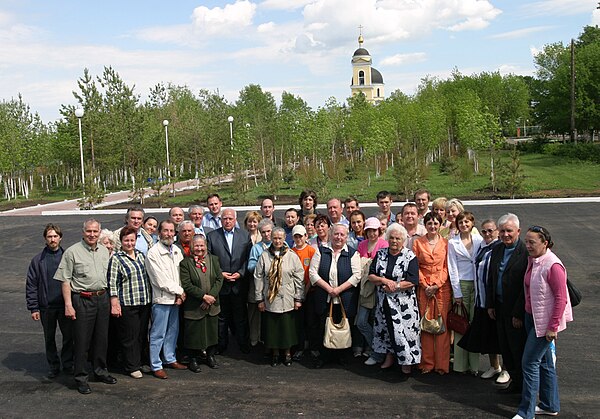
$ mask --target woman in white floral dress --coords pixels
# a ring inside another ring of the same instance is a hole
[[[420,331],[418,306],[415,288],[418,284],[419,275],[417,258],[413,252],[403,246],[407,233],[403,226],[393,222],[386,231],[386,239],[389,243],[389,248],[379,250],[370,268],[369,280],[377,286],[377,304],[375,312],[373,350],[378,353],[386,353],[386,358],[380,368],[386,369],[393,366],[395,362],[402,366],[402,372],[409,375],[413,365],[420,364],[421,356]]]

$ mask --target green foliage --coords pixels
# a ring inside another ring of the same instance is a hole
[[[543,152],[549,154],[556,156],[583,161],[588,161],[600,164],[600,144],[594,143],[564,144],[555,143],[551,144],[548,144],[543,147]]]
[[[499,188],[500,190],[508,193],[511,199],[514,199],[517,193],[521,191],[523,186],[524,178],[523,168],[521,167],[520,154],[517,148],[513,146],[508,162],[499,162]]]
[[[99,181],[98,173],[88,164],[86,170],[87,176],[85,179],[83,196],[78,201],[78,205],[81,210],[91,210],[104,201],[105,192]]]

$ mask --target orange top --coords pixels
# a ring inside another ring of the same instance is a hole
[[[299,257],[304,269],[304,279],[305,287],[310,284],[309,275],[309,268],[311,260],[316,251],[316,249],[311,246],[307,245],[302,249],[298,249],[294,246],[292,249]]]
[[[416,239],[413,244],[413,251],[417,256],[419,268],[419,284],[424,288],[435,284],[440,288],[449,280],[448,272],[447,258],[448,248],[448,241],[444,238],[440,236],[434,248],[432,250],[426,235]]]

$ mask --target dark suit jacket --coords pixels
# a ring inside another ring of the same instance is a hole
[[[528,262],[528,254],[525,244],[520,238],[515,249],[508,262],[502,276],[502,292],[504,313],[522,320],[524,317],[525,307],[524,284],[524,278]],[[486,299],[486,307],[491,308],[496,308],[496,289],[498,281],[499,272],[499,268],[504,256],[504,252],[507,247],[503,244],[498,244],[492,251],[489,268],[489,278]]]
[[[208,249],[209,253],[218,257],[222,271],[232,273],[238,272],[241,278],[233,282],[228,281],[224,281],[220,294],[227,295],[231,293],[238,294],[247,292],[248,281],[247,276],[247,264],[252,243],[250,237],[246,231],[236,227],[234,233],[232,252],[230,252],[224,234],[223,227],[208,233]]]

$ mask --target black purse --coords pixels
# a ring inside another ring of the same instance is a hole
[[[573,307],[579,305],[582,299],[582,295],[579,289],[567,278],[567,288],[572,308]]]

